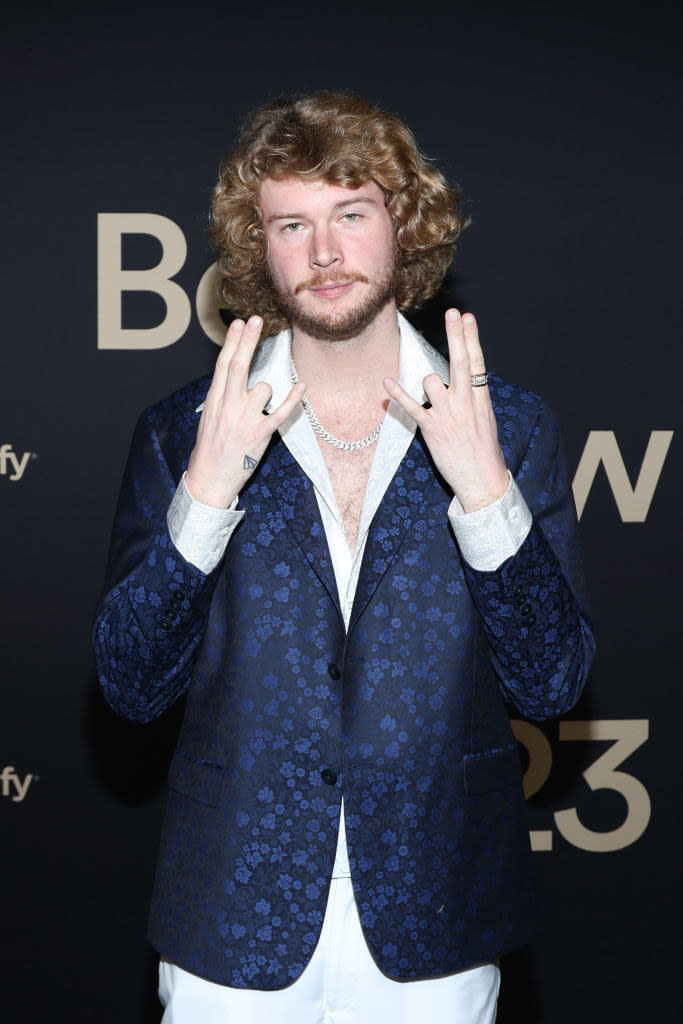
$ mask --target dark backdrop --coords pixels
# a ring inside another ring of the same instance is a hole
[[[1,1021],[156,1022],[153,955],[144,942],[145,919],[163,803],[163,783],[179,716],[139,728],[115,719],[95,690],[89,634],[117,491],[133,423],[141,408],[211,367],[217,350],[198,322],[194,292],[211,261],[203,226],[218,162],[245,110],[279,93],[326,87],[353,88],[406,118],[422,146],[464,190],[472,220],[443,293],[414,321],[442,346],[441,312],[451,301],[478,314],[488,365],[540,392],[560,414],[575,485],[600,646],[586,696],[562,724],[517,727],[529,765],[527,787],[544,923],[537,945],[505,961],[500,1017],[504,1024],[681,1020],[677,976],[680,946],[680,803],[676,763],[682,710],[677,589],[680,501],[677,429],[681,153],[679,67],[681,23],[663,7],[579,4],[369,5],[251,4],[240,10],[199,1],[184,5],[29,4],[3,18],[3,325],[0,440],[2,706],[0,719],[2,930]],[[173,316],[157,293],[123,291],[123,330],[144,332],[164,322],[165,347],[144,347],[153,335],[116,333],[117,286],[115,233],[125,227],[121,269],[150,269],[161,259],[161,243],[138,230],[149,213],[166,218],[167,250],[179,267]],[[139,219],[100,218],[100,325],[98,330],[98,216],[131,213]]]

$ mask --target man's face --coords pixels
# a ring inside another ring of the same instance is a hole
[[[315,338],[331,341],[351,339],[368,327],[395,294],[396,264],[393,226],[380,188],[371,180],[356,190],[334,185],[322,180],[306,181],[293,177],[282,180],[265,179],[260,188],[260,205],[264,233],[267,244],[269,272],[280,307],[296,327]]]

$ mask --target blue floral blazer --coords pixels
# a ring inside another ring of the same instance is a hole
[[[230,986],[277,990],[301,975],[319,938],[335,853],[342,795],[354,892],[367,945],[383,974],[402,981],[448,974],[527,942],[535,926],[528,832],[518,754],[505,703],[534,720],[569,710],[581,692],[593,654],[572,496],[554,419],[540,398],[490,374],[490,387],[504,456],[535,518],[521,549],[494,572],[475,571],[461,559],[446,513],[452,496],[436,470],[419,431],[390,484],[370,529],[348,633],[344,628],[331,562],[312,485],[277,434],[239,500],[246,511],[219,566],[207,576],[184,560],[170,540],[165,516],[193,446],[208,379],[197,380],[144,412],[135,431],[114,525],[106,587],[93,632],[103,694],[118,713],[144,723],[186,695],[185,719],[169,772],[169,795],[150,916],[149,938],[163,957],[204,978]]]

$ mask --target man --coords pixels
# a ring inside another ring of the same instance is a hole
[[[160,987],[166,1021],[345,1021],[364,1024],[381,1013],[393,1021],[491,1022],[495,1015],[499,954],[527,942],[534,926],[528,843],[519,761],[504,702],[535,719],[564,712],[578,699],[592,658],[572,499],[552,417],[538,397],[486,372],[474,316],[446,313],[450,368],[396,310],[417,305],[439,288],[461,226],[456,195],[420,153],[402,122],[351,94],[323,93],[269,105],[253,113],[221,171],[212,206],[212,235],[219,252],[225,304],[236,313],[211,379],[194,382],[143,414],[135,433],[114,528],[108,580],[94,634],[103,693],[118,712],[146,722],[186,693],[186,714],[169,775],[170,792],[150,919],[150,939],[161,954]]]

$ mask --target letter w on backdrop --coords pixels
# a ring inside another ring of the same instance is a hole
[[[632,488],[614,432],[596,430],[590,432],[573,481],[573,492],[578,516],[580,519],[601,462],[604,468],[623,522],[645,522],[673,435],[673,430],[656,430],[651,432],[636,484]]]

